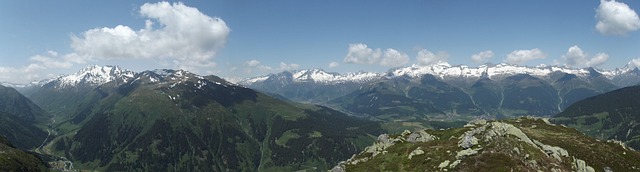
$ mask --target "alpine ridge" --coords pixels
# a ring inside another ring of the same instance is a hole
[[[117,66],[108,66],[90,65],[73,74],[69,75],[63,75],[56,77],[48,79],[43,80],[37,83],[37,85],[42,86],[47,85],[51,85],[56,88],[60,88],[80,86],[84,85],[89,86],[98,86],[113,81],[117,81],[125,83],[129,81],[133,77],[135,73],[131,71],[121,69]]]
[[[49,126],[52,135],[41,147],[44,153],[72,163],[75,169],[118,171],[154,171],[170,169],[181,171],[264,171],[326,170],[349,155],[358,152],[374,139],[370,136],[382,133],[379,123],[353,117],[324,106],[301,104],[281,100],[230,82],[216,76],[202,76],[183,70],[161,69],[132,72],[113,66],[90,66],[74,74],[54,78],[29,87],[24,90],[32,100],[54,115]]]
[[[348,73],[343,75],[338,73],[327,72],[321,69],[307,69],[305,70],[297,70],[289,72],[255,77],[250,78],[239,81],[238,83],[244,85],[249,85],[257,82],[261,82],[271,78],[272,79],[279,77],[283,77],[280,75],[285,75],[290,74],[292,81],[297,82],[312,82],[322,84],[336,84],[348,82],[361,83],[373,80],[383,76],[382,74],[370,72],[366,72]]]
[[[622,68],[618,68],[611,70],[602,70],[591,67],[583,68],[573,68],[565,66],[553,66],[541,65],[533,67],[514,65],[504,63],[496,64],[486,64],[475,67],[460,65],[453,66],[446,62],[440,62],[435,64],[425,66],[415,65],[393,69],[383,73],[363,72],[342,74],[327,72],[321,69],[286,71],[279,73],[249,78],[236,82],[242,85],[269,93],[278,94],[295,101],[324,102],[345,95],[363,85],[398,78],[406,78],[410,80],[417,80],[426,75],[431,75],[447,83],[471,92],[469,88],[474,86],[475,82],[484,78],[496,81],[501,81],[509,77],[523,74],[544,80],[550,84],[554,84],[557,80],[565,74],[573,76],[580,80],[584,80],[588,84],[595,84],[607,91],[640,83],[640,69],[628,64]],[[309,95],[317,95],[318,92],[327,93],[321,98],[315,98]],[[567,102],[563,102],[562,106],[566,106]]]
[[[453,66],[445,62],[441,62],[431,65],[423,66],[415,65],[392,69],[384,73],[363,72],[342,74],[326,72],[320,69],[288,71],[247,79],[237,83],[269,94],[280,96],[288,100],[324,104],[344,111],[356,116],[371,117],[375,120],[399,123],[387,129],[399,129],[397,125],[405,126],[426,127],[433,125],[435,121],[466,121],[479,118],[506,118],[526,115],[549,116],[560,112],[576,101],[627,86],[640,83],[640,70],[630,65],[612,70],[602,70],[591,67],[583,68],[574,68],[563,66],[551,66],[541,65],[533,67],[505,64],[486,64],[475,67],[460,65]],[[462,126],[458,122],[455,126]]]
[[[383,73],[364,72],[340,74],[336,73],[328,73],[321,69],[299,70],[291,71],[294,82],[313,82],[325,84],[332,84],[347,82],[365,82],[374,80],[384,76],[388,78],[406,76],[414,78],[429,74],[444,80],[458,78],[476,78],[487,77],[492,79],[497,78],[501,78],[518,74],[527,74],[538,77],[545,77],[555,72],[560,72],[575,75],[581,77],[586,77],[594,75],[603,75],[607,78],[613,80],[617,77],[632,74],[636,75],[640,70],[634,67],[629,64],[621,68],[617,68],[612,70],[602,70],[591,67],[583,68],[574,68],[566,66],[556,66],[540,65],[533,67],[516,65],[503,63],[497,64],[486,64],[475,67],[464,65],[452,65],[443,61],[434,64],[423,66],[414,64],[410,66],[393,69]],[[281,74],[270,74],[265,76],[252,77],[241,80],[237,83],[244,85],[251,85],[257,82],[262,82],[271,77],[277,76]],[[626,83],[619,81],[618,85],[625,86],[630,86],[631,83]]]

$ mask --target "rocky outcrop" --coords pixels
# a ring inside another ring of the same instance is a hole
[[[436,137],[430,134],[423,130],[421,130],[409,134],[407,138],[406,137],[406,141],[413,143],[420,142],[426,142],[437,139]],[[407,131],[409,130],[404,130]]]
[[[571,171],[591,172],[597,169],[608,171],[629,171],[640,170],[640,153],[630,150],[622,145],[599,141],[562,126],[550,125],[547,120],[532,118],[521,118],[504,121],[488,121],[480,120],[469,123],[463,128],[456,128],[444,130],[423,130],[412,132],[406,131],[398,135],[383,134],[378,137],[378,141],[364,151],[339,164],[332,171],[421,171],[472,171],[480,169],[487,171]],[[565,138],[575,138],[559,142],[555,141]],[[567,145],[574,146],[570,149],[562,148]],[[582,152],[572,152],[568,150],[577,150]],[[597,146],[599,149],[590,149]]]

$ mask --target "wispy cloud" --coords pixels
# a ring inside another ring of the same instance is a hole
[[[446,61],[446,60],[449,56],[449,54],[447,52],[441,51],[434,54],[434,53],[425,49],[421,49],[416,56],[417,64],[423,66],[429,65],[442,61]]]
[[[293,70],[297,69],[301,66],[300,65],[293,63],[288,63],[280,62],[279,67],[277,68],[271,67],[267,65],[266,65],[259,61],[254,59],[255,60],[250,60],[245,62],[243,65],[244,72],[247,74],[254,74],[254,72],[258,72],[262,74],[270,72],[276,72]],[[235,66],[234,69],[232,70],[235,70]]]
[[[280,68],[278,68],[282,71],[289,70],[294,70],[299,68],[300,66],[298,64],[292,63],[288,64],[283,62],[280,63]]]
[[[482,51],[478,53],[471,56],[471,60],[475,63],[485,63],[495,55],[492,50],[485,50],[487,51]]]
[[[354,44],[349,44],[349,50],[343,61],[345,63],[359,64],[376,65],[384,66],[393,67],[401,66],[409,62],[409,58],[407,54],[406,54],[391,48],[386,49],[384,52],[379,48],[375,49],[370,48],[365,44],[359,43]]]
[[[245,61],[244,67],[245,65],[245,73],[251,73],[257,70],[260,71],[268,71],[272,69],[271,67],[261,64],[261,62],[257,60],[253,59],[255,60],[250,60],[246,62]]]
[[[329,63],[329,68],[334,68],[339,66],[340,64],[337,62],[333,61]]]
[[[640,58],[635,58],[637,59],[633,59],[631,60],[627,63],[628,67],[640,67]]]
[[[542,59],[546,58],[547,55],[537,48],[533,48],[535,49],[527,50],[517,50],[513,51],[509,54],[507,56],[503,61],[507,63],[516,64],[521,64],[526,62],[529,61],[537,59]]]

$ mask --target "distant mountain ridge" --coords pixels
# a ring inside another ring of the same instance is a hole
[[[397,114],[410,115],[421,118],[428,114],[458,114],[479,116],[487,113],[498,118],[514,115],[551,115],[559,112],[574,102],[582,99],[626,86],[640,83],[640,70],[630,65],[612,70],[602,70],[591,67],[583,68],[576,68],[542,65],[533,67],[505,64],[488,64],[472,67],[461,65],[453,66],[443,61],[432,65],[424,66],[415,65],[393,69],[383,73],[366,72],[342,74],[326,72],[320,69],[289,71],[241,80],[238,84],[268,93],[275,94],[294,101],[328,104],[358,114],[393,116]]]
[[[272,79],[286,77],[290,77],[292,81],[297,82],[311,82],[321,84],[338,84],[347,82],[360,83],[369,81],[374,80],[378,78],[383,76],[382,74],[370,72],[362,72],[342,74],[337,73],[327,72],[321,69],[307,69],[303,70],[287,71],[280,73],[276,74],[272,74],[261,76],[244,79],[239,81],[238,84],[249,85],[258,82],[263,82],[269,79]]]
[[[592,67],[582,68],[575,68],[559,66],[551,66],[543,65],[532,67],[508,64],[504,63],[496,64],[486,64],[475,67],[464,65],[452,65],[446,62],[441,62],[434,64],[425,66],[415,65],[393,69],[383,73],[367,72],[348,73],[344,74],[326,72],[321,69],[306,69],[302,70],[286,71],[282,73],[265,75],[261,76],[248,78],[238,81],[238,84],[247,85],[251,85],[258,82],[262,82],[272,77],[278,76],[284,73],[291,73],[293,82],[313,82],[325,84],[333,84],[347,82],[365,82],[375,80],[381,77],[399,77],[404,76],[413,77],[420,77],[426,74],[434,75],[441,79],[466,78],[478,78],[485,77],[492,78],[510,76],[518,74],[527,74],[538,77],[543,77],[555,72],[561,72],[569,74],[573,74],[580,77],[587,77],[591,75],[603,75],[609,79],[614,80],[614,78],[623,76],[626,74],[640,74],[640,70],[629,65],[611,70],[600,70]],[[620,81],[621,86],[630,86],[621,81]]]

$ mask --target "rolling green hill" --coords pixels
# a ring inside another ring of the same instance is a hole
[[[565,111],[556,115],[552,120],[555,123],[563,124],[577,129],[587,134],[600,139],[614,139],[619,140],[636,149],[640,149],[640,86],[633,86],[620,89],[596,96],[585,99],[577,102],[568,107]]]

